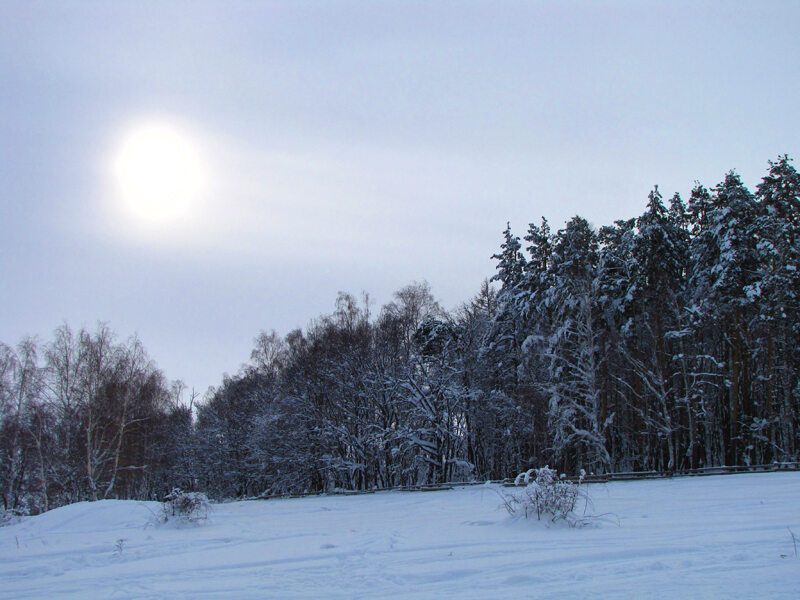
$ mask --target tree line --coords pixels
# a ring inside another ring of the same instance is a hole
[[[142,343],[135,337],[120,343],[107,325],[99,324],[94,332],[83,329],[77,332],[65,325],[56,330],[52,341],[44,345],[34,338],[25,338],[14,348],[0,343],[0,489],[4,509],[35,513],[76,501],[112,498],[144,498],[171,485],[173,465],[180,462],[180,450],[191,436],[191,411],[179,401],[180,384],[168,382],[147,355]]]
[[[75,333],[63,325],[47,345],[26,338],[15,349],[0,345],[0,482],[5,507],[37,511],[82,499],[162,497],[172,486],[202,490],[218,498],[343,489],[358,490],[457,480],[503,478],[546,463],[565,471],[677,470],[706,466],[797,460],[800,455],[800,305],[800,177],[787,156],[780,156],[753,194],[732,171],[713,189],[696,184],[686,203],[677,193],[666,202],[656,186],[642,215],[596,229],[579,216],[553,234],[546,219],[531,224],[521,239],[508,226],[496,255],[497,272],[470,301],[449,312],[440,307],[426,282],[407,285],[374,315],[368,298],[339,293],[334,311],[283,337],[268,331],[258,335],[249,363],[195,404],[181,401],[182,384],[169,382],[148,358],[138,338],[118,343],[107,327]]]

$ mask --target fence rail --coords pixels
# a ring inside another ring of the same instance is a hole
[[[629,481],[698,476],[727,475],[750,473],[759,473],[785,471],[800,471],[800,461],[791,461],[757,465],[716,466],[676,471],[658,471],[622,472],[599,474],[588,474],[584,476],[583,483],[606,483],[614,481]],[[417,492],[444,491],[459,487],[482,485],[488,483],[512,487],[517,487],[514,479],[485,481],[453,482],[434,484],[369,489],[365,490],[347,490],[341,489],[328,492],[309,492],[258,496],[252,499],[275,499],[298,498],[313,496],[358,495],[394,491]],[[579,477],[566,477],[570,481],[577,482]]]
[[[613,481],[626,481],[694,476],[728,475],[733,474],[774,472],[781,471],[800,471],[800,462],[796,461],[778,462],[768,464],[752,465],[717,466],[673,471],[658,471],[622,472],[599,474],[587,474],[583,479],[583,483],[605,483]],[[579,477],[566,477],[571,481],[577,482]],[[506,485],[515,486],[514,481],[510,480]]]

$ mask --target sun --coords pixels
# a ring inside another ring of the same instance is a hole
[[[188,136],[176,128],[162,123],[149,123],[135,128],[124,140],[114,162],[114,170],[124,203],[130,212],[142,219],[153,221],[161,221],[179,218],[189,212],[204,186],[204,176],[198,151]]]

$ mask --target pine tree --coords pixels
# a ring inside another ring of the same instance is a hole
[[[629,344],[626,355],[638,379],[631,388],[633,394],[638,396],[638,407],[647,429],[656,436],[654,447],[666,443],[666,464],[657,464],[661,469],[674,470],[677,464],[676,434],[680,427],[680,418],[676,401],[677,391],[675,387],[678,382],[672,377],[672,344],[668,334],[680,329],[680,318],[683,309],[681,295],[688,251],[687,240],[678,224],[663,203],[657,187],[650,194],[646,212],[637,220],[637,231],[633,245],[633,254],[637,265],[631,292],[637,316],[628,332]],[[659,458],[662,453],[657,451],[654,455]]]
[[[498,261],[496,269],[497,273],[492,277],[492,281],[497,281],[501,282],[503,291],[509,291],[519,284],[522,279],[526,263],[524,255],[521,252],[521,246],[519,237],[513,235],[509,222],[503,233],[504,240],[501,246],[501,253],[492,255],[492,258]]]
[[[630,471],[641,466],[637,437],[641,431],[640,414],[635,410],[636,404],[630,400],[629,381],[621,375],[630,371],[625,351],[625,333],[631,329],[635,314],[635,292],[633,288],[636,278],[637,266],[633,251],[635,235],[635,219],[617,221],[611,226],[605,226],[600,229],[598,239],[601,248],[597,272],[598,299],[601,324],[601,335],[599,341],[599,350],[603,360],[601,364],[601,417],[603,422],[609,421],[609,447],[616,467]]]
[[[796,455],[799,447],[797,438],[800,397],[796,376],[800,363],[795,357],[800,338],[800,323],[797,317],[800,313],[800,174],[792,167],[789,157],[785,155],[770,163],[770,170],[757,189],[759,208],[757,220],[759,273],[757,279],[748,290],[757,298],[761,337],[756,352],[765,371],[757,380],[765,382],[760,404],[750,428],[764,449],[761,453],[764,460],[774,457],[774,448],[780,449],[779,455]]]
[[[507,226],[503,233],[504,240],[501,246],[501,252],[491,257],[497,260],[496,272],[490,281],[498,281],[502,284],[498,294],[498,310],[488,346],[487,357],[492,362],[496,387],[514,395],[519,381],[519,367],[521,360],[522,322],[519,316],[518,301],[527,261],[521,251],[521,245],[518,237],[513,235],[509,222]]]
[[[705,409],[706,427],[709,432],[721,429],[718,448],[712,461],[736,462],[744,445],[743,415],[751,414],[751,400],[749,386],[752,375],[748,370],[747,356],[748,332],[752,323],[753,287],[758,264],[755,223],[757,205],[753,196],[734,172],[729,172],[722,183],[715,188],[706,211],[699,211],[698,206],[705,206],[707,200],[702,189],[695,189],[689,211],[701,218],[695,224],[695,236],[692,243],[691,310],[695,317],[695,325],[701,329],[707,356],[711,357],[718,369],[725,365],[721,373],[728,383],[727,399],[713,405],[710,399]]]
[[[549,396],[548,422],[555,452],[564,465],[574,468],[586,467],[601,472],[609,468],[611,461],[606,438],[609,420],[602,417],[601,372],[603,358],[599,353],[598,288],[596,274],[599,253],[598,238],[585,219],[575,216],[557,235],[553,256],[552,273],[553,284],[548,293],[547,301],[552,310],[553,329],[548,342],[548,355],[550,359],[549,376],[545,386]]]

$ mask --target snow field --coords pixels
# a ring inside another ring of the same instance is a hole
[[[581,529],[511,519],[502,507],[498,486],[474,486],[434,492],[387,492],[368,495],[239,502],[215,505],[208,521],[200,525],[152,525],[160,504],[129,501],[108,501],[74,504],[0,529],[0,599],[51,598],[201,598],[640,598],[800,598],[800,558],[795,556],[789,527],[800,537],[800,473],[768,473],[589,485],[594,514],[613,513],[612,517]]]

